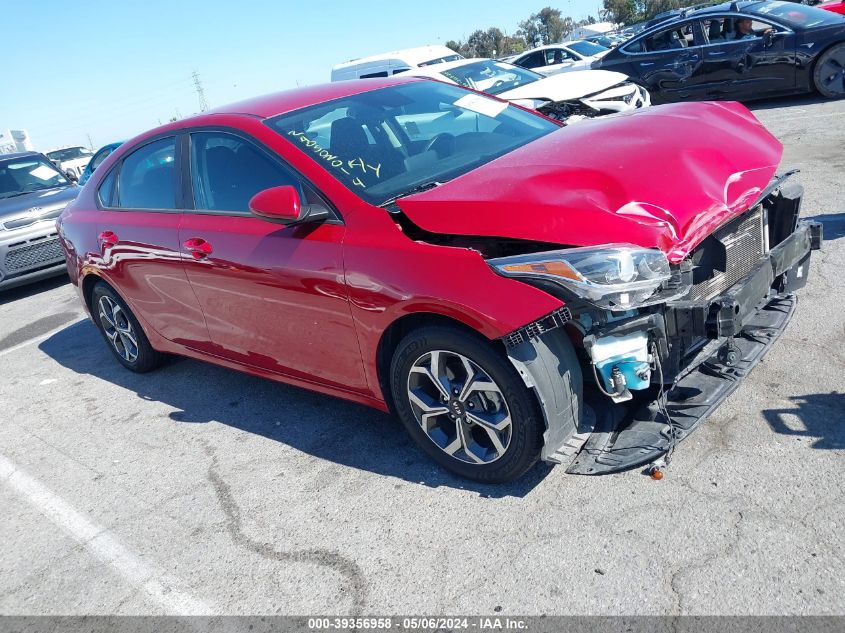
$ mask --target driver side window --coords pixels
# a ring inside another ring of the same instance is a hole
[[[567,51],[563,49],[549,49],[545,51],[545,60],[547,65],[552,65],[564,63],[569,61],[573,61],[573,56]]]
[[[191,176],[195,209],[201,210],[220,211],[249,214],[249,202],[253,196],[263,190],[278,186],[291,185],[299,189],[299,179],[254,144],[234,135],[218,132],[196,132],[191,134]]]
[[[529,68],[529,69],[542,67],[546,65],[546,60],[543,51],[537,51],[519,60],[518,65],[525,68]]]
[[[645,51],[639,52],[648,52],[672,50],[680,50],[694,45],[694,34],[691,22],[679,25],[675,25],[671,27],[657,32],[650,36],[641,41]]]

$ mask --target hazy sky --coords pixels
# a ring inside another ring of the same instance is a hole
[[[186,116],[200,109],[191,74],[198,71],[208,103],[213,107],[257,95],[301,85],[328,82],[332,65],[356,57],[402,48],[464,38],[474,29],[496,26],[512,34],[520,21],[548,4],[577,19],[598,13],[600,0],[576,0],[524,2],[488,0],[364,1],[168,0],[0,0],[4,61],[0,89],[0,129],[27,129],[37,150],[44,151],[62,145],[88,145],[88,134],[95,149],[105,143],[128,138],[176,115]]]

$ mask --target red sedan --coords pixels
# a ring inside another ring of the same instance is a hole
[[[795,305],[794,291],[806,282],[810,249],[821,244],[819,226],[797,221],[801,191],[774,178],[782,146],[739,104],[679,104],[565,127],[507,102],[435,81],[396,78],[337,83],[263,97],[160,127],[122,145],[99,168],[58,222],[72,281],[116,360],[134,372],[151,371],[167,353],[193,357],[394,412],[423,450],[454,473],[489,483],[518,478],[540,458],[579,473],[611,472],[655,460],[693,430],[739,383],[785,327]]]

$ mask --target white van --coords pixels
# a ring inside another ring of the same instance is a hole
[[[421,47],[400,50],[353,60],[336,65],[332,68],[331,81],[368,78],[386,77],[401,73],[413,68],[417,68],[439,63],[463,59],[463,56],[442,45],[430,45]]]

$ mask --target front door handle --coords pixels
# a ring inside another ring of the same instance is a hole
[[[198,260],[206,257],[213,252],[212,245],[202,238],[190,238],[183,243],[183,245],[191,254],[193,258]]]
[[[115,245],[119,240],[118,236],[113,232],[109,230],[104,230],[99,234],[98,238],[101,244],[101,248],[111,247]]]

